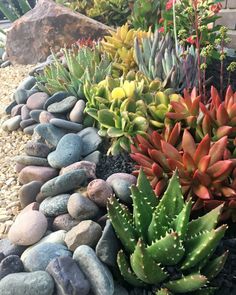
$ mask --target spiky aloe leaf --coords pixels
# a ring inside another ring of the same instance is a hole
[[[146,176],[142,169],[140,169],[140,170],[137,181],[137,186],[140,192],[144,195],[143,197],[147,204],[154,208],[157,206],[158,202],[158,200]]]
[[[222,239],[227,228],[226,224],[222,226],[216,229],[209,232],[205,232],[199,235],[186,243],[185,244],[187,255],[182,265],[181,269],[184,270],[191,268],[195,266],[201,261],[207,257],[209,257],[215,249],[218,244],[218,242]]]
[[[147,239],[147,234],[148,228],[152,218],[152,213],[153,211],[151,206],[145,202],[143,195],[136,186],[132,185],[131,187],[131,191],[133,202],[133,211],[134,221],[137,231],[142,238],[146,241]]]
[[[8,19],[12,22],[13,22],[17,19],[20,17],[15,13],[14,9],[7,8],[9,7],[7,5],[2,2],[4,1],[0,1],[0,10],[6,17]]]
[[[204,275],[210,280],[217,276],[218,274],[222,269],[227,259],[228,255],[228,251],[227,251],[220,256],[216,258],[211,261],[209,261],[204,269],[202,269],[201,273]]]
[[[24,14],[28,12],[28,11],[32,9],[28,1],[26,0],[20,0],[19,3],[19,5],[23,13]]]
[[[150,246],[149,245],[146,249],[147,252],[155,261],[164,265],[174,265],[178,263],[182,258],[185,252],[182,242],[180,238],[177,233],[178,232],[174,232],[170,233],[167,233],[165,237],[155,242]]]
[[[146,283],[151,284],[157,284],[165,280],[168,276],[164,271],[159,264],[157,264],[147,252],[147,251],[143,242],[141,239],[139,239],[134,252],[131,256],[131,260],[130,258],[132,268],[135,273],[139,279],[140,279]]]
[[[136,287],[141,287],[145,285],[142,281],[138,279],[138,278],[133,271],[132,271],[127,258],[125,254],[121,249],[118,253],[117,258],[117,263],[121,273],[125,280],[130,284]]]
[[[158,206],[161,204],[159,204],[152,216],[152,220],[148,228],[148,240],[149,244],[153,244],[151,243],[159,239],[165,235],[169,228],[169,225],[170,221],[167,217],[166,212],[166,207],[162,206]]]
[[[109,199],[107,206],[108,214],[116,233],[118,237],[121,241],[127,251],[127,252],[132,253],[135,249],[135,248],[137,241],[137,233],[130,221],[126,218],[126,214],[127,214],[125,211],[116,199],[117,198],[113,197]]]
[[[171,295],[171,294],[168,289],[163,289],[163,288],[159,290],[156,292],[156,295]]]
[[[192,292],[201,288],[207,283],[207,279],[205,276],[198,274],[190,274],[192,275],[185,276],[182,278],[178,280],[171,281],[163,285],[167,288],[167,289],[175,293],[183,293]]]
[[[187,239],[190,239],[196,235],[197,235],[202,232],[206,231],[210,231],[216,227],[214,226],[216,226],[223,207],[223,205],[221,205],[219,206],[208,213],[202,216],[195,220],[192,220],[188,225],[187,235]]]

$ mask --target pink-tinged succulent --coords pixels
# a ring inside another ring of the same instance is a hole
[[[136,139],[136,146],[131,146],[131,158],[138,163],[137,168],[142,168],[145,173],[151,182],[151,184],[157,195],[161,195],[166,187],[169,179],[177,168],[179,172],[180,182],[184,193],[186,197],[195,197],[195,201],[194,209],[199,209],[203,207],[215,207],[220,203],[227,203],[228,206],[232,205],[236,208],[236,189],[234,179],[236,172],[231,174],[235,165],[234,160],[229,158],[226,152],[228,139],[226,135],[213,144],[208,134],[203,138],[199,144],[196,144],[193,137],[187,129],[184,130],[182,137],[180,135],[180,125],[175,125],[174,129],[168,131],[169,137],[167,138],[155,132],[145,138],[139,135]],[[137,174],[138,170],[133,173]],[[178,139],[181,142],[178,144]]]

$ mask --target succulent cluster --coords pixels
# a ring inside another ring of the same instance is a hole
[[[214,288],[210,286],[210,281],[219,273],[223,266],[227,257],[227,253],[222,254],[221,257],[211,258],[219,242],[224,235],[227,227],[226,224],[216,228],[217,222],[222,209],[222,205],[217,207],[209,213],[195,220],[190,221],[190,215],[192,204],[191,199],[185,202],[182,193],[177,173],[174,173],[163,196],[160,201],[155,195],[147,179],[141,169],[139,174],[137,186],[131,186],[131,195],[133,202],[133,212],[130,212],[126,206],[120,204],[113,196],[108,203],[108,214],[117,235],[125,249],[119,251],[117,258],[118,265],[121,273],[125,280],[130,284],[136,287],[144,287],[151,290],[149,294],[163,295],[185,293],[198,291],[198,294],[213,294]]]
[[[7,0],[5,1],[0,1],[0,10],[4,15],[6,18],[13,22],[19,18],[27,12],[32,9],[32,8],[28,0],[19,0],[15,1]]]
[[[139,68],[145,75],[151,79],[158,79],[163,82],[163,87],[168,88],[172,88],[177,91],[181,91],[185,88],[191,88],[195,86],[197,82],[197,55],[193,46],[184,51],[181,47],[176,48],[175,43],[170,34],[163,36],[156,30],[154,34],[142,38],[140,42],[136,37],[134,47],[135,55],[135,59]]]

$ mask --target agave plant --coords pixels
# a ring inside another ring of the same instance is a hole
[[[225,158],[225,152],[227,148],[227,136],[222,137],[221,139],[213,143],[208,134],[203,138],[199,144],[196,144],[193,137],[186,128],[180,137],[180,128],[176,125],[174,129],[168,132],[169,136],[166,138],[161,134],[154,132],[146,138],[141,136],[136,136],[136,145],[131,145],[131,158],[138,163],[137,168],[142,168],[150,180],[153,188],[157,195],[161,195],[166,187],[169,179],[173,174],[176,168],[179,168],[180,182],[186,197],[193,195],[195,200],[194,209],[199,209],[203,207],[212,208],[219,204],[226,203],[229,207],[233,208],[236,200],[236,192],[233,186],[233,181],[231,173],[235,165],[234,159]],[[136,170],[135,174],[139,173]]]
[[[102,54],[101,55],[97,47],[92,48],[84,46],[78,48],[73,45],[71,49],[63,49],[63,53],[64,63],[53,53],[54,63],[45,68],[44,74],[37,77],[38,87],[42,90],[50,94],[60,91],[66,91],[70,93],[76,97],[84,98],[83,85],[85,81],[89,81],[94,83],[98,83],[111,73],[111,63],[106,53]]]
[[[181,92],[185,88],[193,88],[197,82],[197,55],[193,47],[188,48],[185,52],[179,47],[177,53],[174,42],[170,35],[162,36],[159,33],[157,29],[154,34],[147,37],[143,37],[140,42],[136,37],[134,47],[135,59],[139,68],[145,75],[151,79],[158,79],[162,81],[164,88],[169,87]]]
[[[0,11],[4,14],[6,18],[13,22],[19,18],[27,12],[32,9],[31,5],[30,5],[29,1],[25,0],[19,0],[15,1],[17,2],[15,5],[14,1],[8,0],[6,1],[0,1]]]
[[[226,224],[216,228],[217,222],[222,210],[222,205],[213,210],[209,213],[195,220],[190,221],[190,215],[192,203],[191,199],[185,202],[182,193],[177,173],[174,173],[164,194],[160,201],[154,193],[147,179],[141,169],[138,179],[137,186],[131,186],[131,195],[133,202],[133,212],[131,212],[117,201],[115,197],[110,198],[107,206],[108,210],[108,214],[114,229],[124,248],[118,252],[117,261],[119,269],[124,279],[131,285],[137,287],[143,287],[152,291],[148,294],[165,295],[199,291],[192,294],[213,294],[215,289],[210,286],[210,281],[220,272],[227,258],[227,252],[218,257],[212,259],[212,256],[227,228]]]

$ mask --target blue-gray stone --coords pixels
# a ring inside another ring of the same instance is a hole
[[[39,211],[40,211],[47,217],[55,217],[68,212],[67,209],[67,205],[70,195],[68,194],[64,194],[56,196],[53,197],[49,197],[42,201],[42,202],[40,205]]]
[[[0,253],[2,253],[6,256],[12,255],[16,255],[20,256],[25,250],[27,248],[26,246],[22,246],[18,245],[12,243],[9,239],[5,238],[0,240]]]
[[[106,225],[104,229],[101,237],[96,247],[96,253],[99,259],[106,264],[110,266],[116,266],[117,254],[120,248],[120,245],[118,240],[116,236],[111,223],[110,220],[106,220]]]
[[[65,92],[59,91],[61,92],[57,92],[47,99],[47,100],[44,105],[44,107],[45,111],[48,107],[50,105],[56,102],[60,102],[61,101],[67,97],[71,95],[67,92]]]
[[[48,106],[47,111],[51,112],[52,113],[65,113],[71,110],[76,103],[77,102],[77,98],[73,96],[69,96],[65,98],[62,101],[53,103]]]
[[[24,267],[22,262],[19,256],[15,255],[9,255],[1,261],[0,266],[0,280],[4,277],[12,273],[24,272]]]
[[[28,98],[33,94],[37,92],[36,90],[27,90],[19,88],[19,90],[18,88],[14,94],[14,98],[18,104],[25,104]]]
[[[36,123],[36,124],[31,125],[24,128],[23,131],[24,133],[29,135],[33,135],[35,129],[39,124]]]
[[[12,131],[16,130],[20,127],[21,117],[22,116],[18,115],[16,116],[11,118],[5,121],[2,125],[2,129],[6,131]]]
[[[83,145],[82,156],[86,156],[97,150],[101,143],[102,143],[102,139],[101,138],[98,134],[98,130],[96,128],[92,127],[87,127],[78,133],[78,135],[82,138],[83,142]]]
[[[49,147],[45,144],[39,142],[33,141],[29,141],[25,146],[25,152],[28,156],[32,156],[46,158],[50,152],[51,151]]]
[[[96,166],[99,162],[101,158],[101,152],[99,151],[95,151],[85,157],[83,160],[86,161],[88,161],[96,164]]]
[[[1,68],[5,68],[11,65],[11,62],[8,60],[2,63],[1,64]]]
[[[73,163],[78,162],[81,158],[82,147],[83,143],[81,138],[76,134],[74,134],[70,133],[63,136],[58,143],[56,150],[52,152],[48,155],[48,161],[51,167],[56,168],[60,168],[65,167]]]
[[[78,132],[82,130],[83,126],[83,125],[77,123],[71,122],[70,121],[57,118],[52,118],[50,121],[50,123],[57,127],[67,129],[71,131]]]
[[[77,188],[86,182],[87,179],[85,171],[81,169],[77,169],[77,170],[72,171],[62,175],[60,175],[46,182],[41,188],[41,193],[43,197],[50,197],[54,196],[71,191]]]
[[[55,258],[57,257],[64,256],[71,256],[72,254],[67,248],[67,247],[61,244],[55,243],[43,243],[37,245],[33,247],[28,251],[26,255],[23,254],[22,260],[26,271],[31,271],[46,270],[47,265]]]
[[[29,126],[34,125],[37,123],[36,121],[30,118],[31,119],[22,120],[20,123],[20,127],[23,129]]]
[[[79,266],[91,284],[91,288],[94,294],[95,295],[110,295],[114,293],[114,284],[112,276],[110,272],[106,266],[102,264],[102,263],[98,258],[95,253],[93,249],[85,245],[83,245],[78,247],[75,251],[73,255],[73,259],[77,262]]]
[[[10,274],[2,279],[0,282],[0,294],[3,295],[52,295],[54,290],[54,282],[51,276],[47,272],[43,271],[36,271],[38,272],[27,273],[25,272]]]
[[[48,167],[49,165],[47,159],[38,157],[30,156],[21,155],[19,156],[14,157],[14,161],[17,163],[27,166],[41,166]]]
[[[72,258],[68,256],[69,257],[60,257],[56,258],[50,262],[46,269],[49,274],[53,277],[56,284],[57,295],[87,295],[90,289],[90,285],[88,281],[76,263]]]
[[[11,114],[11,110],[17,105],[17,103],[15,100],[11,102],[5,109],[5,113],[9,115]]]
[[[58,128],[53,125],[49,123],[44,123],[46,124],[40,124],[35,128],[35,132],[49,144],[54,147],[56,147],[61,138],[68,132],[63,129]]]
[[[39,110],[38,109],[30,111],[30,117],[34,120],[39,123],[39,119],[40,113],[44,110]]]
[[[23,80],[19,85],[17,89],[17,90],[20,89],[30,90],[36,83],[36,78],[32,76],[29,76]]]

